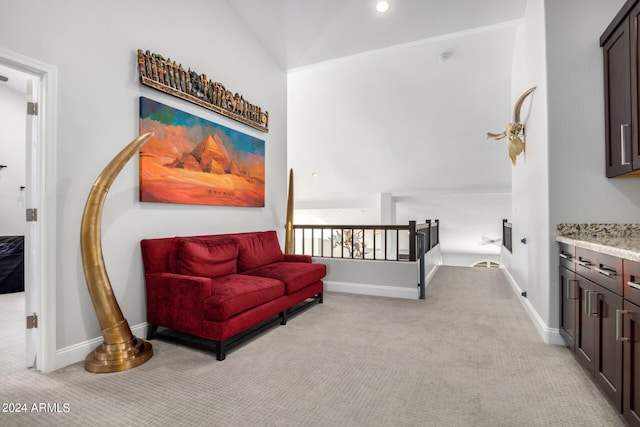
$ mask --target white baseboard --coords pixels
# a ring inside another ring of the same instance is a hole
[[[328,281],[324,281],[324,289],[328,291],[349,293],[365,295],[379,296],[409,299],[419,299],[419,292],[418,288],[400,287],[381,285],[374,285],[358,283]]]
[[[66,366],[83,361],[84,361],[88,354],[96,349],[100,345],[104,342],[102,336],[61,349],[56,352],[56,370]],[[145,322],[130,327],[133,335],[139,338],[146,338],[147,327],[147,323]]]
[[[429,287],[430,282],[437,271],[441,264],[436,264],[426,276],[425,279],[425,289]]]
[[[502,270],[507,278],[517,296],[519,296],[520,301],[542,339],[547,344],[559,345],[563,346],[566,345],[559,332],[559,328],[550,328],[539,315],[528,299],[521,297],[522,290],[508,270],[502,267]]]

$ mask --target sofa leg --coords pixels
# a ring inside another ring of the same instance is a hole
[[[147,333],[147,340],[151,340],[155,338],[155,335],[157,331],[158,325],[153,325],[149,324],[148,326]]]
[[[216,360],[221,361],[225,360],[226,356],[226,350],[225,341],[214,341],[216,346]]]
[[[318,304],[322,304],[323,302],[323,292],[320,292],[318,295]]]
[[[287,324],[288,314],[286,310],[282,311],[284,312],[279,313],[279,316],[281,320],[280,325],[285,325]]]

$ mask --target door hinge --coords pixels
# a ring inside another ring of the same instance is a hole
[[[32,329],[37,328],[38,324],[38,320],[36,312],[31,315],[26,317],[27,322],[26,323],[27,329]]]
[[[29,222],[36,222],[38,219],[38,213],[37,208],[30,208],[26,209],[26,221]]]
[[[36,102],[27,102],[27,115],[36,116],[38,115],[38,103]]]

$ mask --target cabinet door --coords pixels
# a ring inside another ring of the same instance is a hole
[[[597,315],[596,336],[595,369],[595,380],[612,401],[615,407],[622,412],[622,342],[617,339],[616,320],[617,311],[622,309],[623,302],[622,297],[600,286],[596,286],[595,293],[588,295],[592,299],[591,306],[592,315]]]
[[[576,319],[576,313],[578,297],[576,274],[563,267],[560,267],[560,279],[559,283],[560,303],[560,333],[568,347],[575,353]]]
[[[638,58],[640,58],[640,45],[639,41],[640,35],[638,25],[640,25],[640,3],[631,10],[630,15],[629,29],[630,33],[630,52],[631,56],[630,61],[631,69],[630,67],[631,87],[630,95],[631,109],[631,121],[632,163],[633,170],[640,170],[640,146],[639,121],[640,109],[638,104],[640,100],[638,93],[640,89],[640,71],[638,68]]]
[[[594,368],[596,346],[595,335],[595,330],[597,317],[593,316],[595,308],[593,308],[594,296],[596,285],[592,282],[581,277],[577,277],[576,288],[577,286],[577,295],[578,299],[576,309],[576,316],[577,320],[576,327],[577,332],[575,346],[575,355],[577,360],[593,373]]]
[[[607,177],[612,177],[632,171],[632,151],[633,143],[631,139],[636,130],[631,128],[632,113],[631,108],[631,78],[630,49],[630,21],[627,17],[611,35],[603,45],[605,97],[605,123],[606,173]]]
[[[623,413],[630,426],[640,426],[640,307],[625,300],[623,303],[624,315],[623,329],[620,334],[623,341],[623,356],[624,360],[623,375]]]

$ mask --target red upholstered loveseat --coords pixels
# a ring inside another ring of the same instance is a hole
[[[326,265],[312,263],[310,256],[283,254],[275,231],[217,235],[147,239],[140,241],[145,272],[148,339],[153,339],[159,326],[214,341],[218,360],[224,360],[227,348],[250,331],[254,327],[270,319],[286,324],[287,316],[304,303],[322,303],[323,289],[323,279],[326,274]]]

